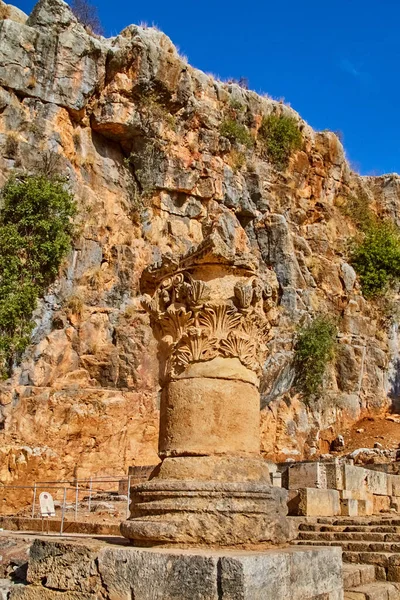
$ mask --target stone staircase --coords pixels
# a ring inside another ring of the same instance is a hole
[[[344,600],[398,600],[400,597],[400,584],[386,581],[377,581],[375,571],[374,565],[366,564],[350,564],[344,563],[343,568]]]
[[[300,545],[315,546],[328,545],[341,546],[343,551],[345,600],[400,600],[400,518],[386,517],[349,518],[345,517],[332,517],[328,518],[317,518],[300,524],[298,538],[296,543]]]

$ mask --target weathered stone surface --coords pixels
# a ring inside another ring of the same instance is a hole
[[[185,453],[194,455],[221,454],[231,453],[238,454],[259,454],[260,449],[259,436],[260,421],[259,402],[259,393],[256,387],[249,383],[202,377],[198,378],[182,379],[170,383],[161,404],[160,452],[162,456],[181,455]]]
[[[10,4],[6,4],[1,0],[0,3],[0,19],[9,19],[16,22],[21,24],[25,24],[28,18],[28,16],[21,10],[14,6]]]
[[[104,46],[93,36],[88,35],[62,0],[44,0],[36,6],[26,25],[9,20],[0,21],[0,43],[2,50],[0,57],[0,84],[39,99],[77,110],[83,109],[88,98],[95,92],[102,79],[104,82],[106,54]],[[53,79],[49,79],[47,67],[51,60],[53,67]],[[17,43],[21,36],[25,41],[24,45]]]
[[[367,488],[370,493],[378,495],[386,496],[390,493],[389,487],[388,476],[385,472],[381,471],[374,471],[368,470],[367,481]]]
[[[183,457],[169,457],[164,460],[157,470],[157,477],[162,479],[181,480],[210,481],[221,482],[225,481],[271,483],[269,468],[266,463],[258,458],[230,456],[199,456],[197,457],[185,456]],[[280,473],[273,473],[277,480],[280,480]]]
[[[388,491],[389,495],[398,496],[400,496],[400,476],[398,475],[394,475],[388,474]]]
[[[354,499],[344,499],[340,501],[341,513],[342,516],[348,516],[352,517],[354,516],[358,516],[358,500]]]
[[[121,524],[121,534],[139,544],[151,545],[160,544],[209,545],[232,546],[267,542],[282,543],[288,540],[292,534],[287,517],[286,491],[267,484],[247,482],[236,483],[205,481],[177,481],[155,478],[147,483],[132,488],[131,493],[130,519]]]
[[[44,587],[33,586],[19,586],[12,589],[8,600],[98,600],[98,596],[95,594],[75,592],[61,592],[43,588]]]
[[[369,516],[373,514],[374,512],[374,505],[373,500],[365,499],[359,499],[358,502],[358,515],[361,516]]]
[[[108,591],[111,600],[118,600],[132,597],[136,600],[146,600],[150,597],[155,600],[218,600],[218,556],[211,553],[204,554],[188,553],[184,551],[148,551],[129,549],[108,548],[101,553],[98,560],[99,570],[102,580]]]
[[[318,462],[313,463],[302,463],[290,465],[287,472],[285,479],[287,478],[287,489],[291,489],[293,490],[305,487],[310,488],[327,489],[327,477],[326,466]]]
[[[293,515],[312,516],[335,516],[341,514],[339,492],[335,490],[308,488],[298,489],[298,493],[288,502],[289,514]]]
[[[343,468],[341,464],[334,462],[336,463],[328,463],[325,465],[327,482],[327,488],[332,489],[343,490],[344,484]]]
[[[373,495],[373,514],[385,513],[390,512],[391,501],[389,496],[385,495],[383,496],[377,495]]]
[[[100,590],[101,586],[95,561],[101,545],[91,542],[84,545],[64,541],[48,543],[44,540],[36,539],[31,547],[27,580],[31,583],[52,589],[78,592],[84,594],[96,593]]]
[[[346,464],[343,466],[344,474],[344,489],[349,491],[362,492],[363,490],[367,491],[367,478],[370,472],[367,470],[361,467]]]
[[[356,273],[353,267],[344,261],[341,265],[341,276],[342,278],[347,292],[351,292],[354,286],[356,279]]]
[[[362,488],[359,490],[340,490],[340,498],[345,500],[349,499],[362,500],[367,500],[371,502],[373,501],[373,495],[368,492],[366,488]]]
[[[68,600],[99,600],[105,597],[110,600],[125,600],[132,598],[137,600],[219,600],[222,596],[228,600],[262,600],[266,598],[290,598],[294,600],[316,600],[322,598],[329,600],[342,600],[343,586],[341,552],[340,548],[321,548],[293,547],[251,552],[247,551],[233,551],[153,549],[142,549],[113,546],[102,544],[94,554],[97,571],[97,592],[90,593],[74,591],[88,584],[78,564],[81,556],[93,554],[93,545],[84,551],[85,543],[75,542],[68,548],[50,540],[43,543],[50,546],[56,543],[57,549],[44,549],[43,567],[37,564],[37,573],[45,570],[49,556],[53,556],[54,573],[51,586],[47,587],[47,581],[15,589],[10,597],[14,600],[57,600],[62,597]],[[62,566],[75,577],[64,579],[62,572]],[[71,551],[74,546],[77,550],[76,555]]]
[[[221,559],[221,586],[223,597],[229,600],[261,600],[265,598],[290,598],[294,600],[302,600],[315,598],[326,594],[328,599],[342,598],[342,586],[341,552],[339,548],[329,549],[305,549],[300,555],[293,547],[286,550],[268,552],[240,557],[225,557]]]

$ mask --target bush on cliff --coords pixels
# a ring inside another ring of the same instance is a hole
[[[295,118],[283,115],[275,115],[271,114],[263,117],[261,125],[258,132],[258,137],[262,151],[273,164],[280,169],[287,168],[291,154],[296,150],[300,149],[302,145],[302,136]]]
[[[251,134],[245,125],[234,119],[235,118],[228,117],[221,123],[220,130],[220,134],[228,139],[233,143],[238,143],[250,147],[254,145],[254,140]]]
[[[362,237],[358,238],[353,242],[353,246],[351,254],[351,261],[359,277],[360,282],[363,294],[366,298],[372,298],[384,295],[390,286],[393,286],[400,278],[400,231],[394,224],[388,221],[381,221],[373,220],[366,228]]]
[[[303,393],[306,399],[316,396],[321,391],[324,377],[328,363],[333,359],[336,342],[337,327],[333,320],[327,316],[322,315],[317,317],[310,323],[299,330],[297,340],[295,347],[295,361],[294,361],[296,373],[295,384],[299,391]]]
[[[62,261],[69,249],[73,230],[71,218],[75,213],[75,205],[71,192],[66,188],[65,180],[59,177],[49,178],[41,175],[12,176],[6,183],[1,193],[0,228],[0,376],[5,377],[9,375],[14,362],[19,358],[28,344],[33,326],[32,315],[38,299],[55,279]]]
[[[368,197],[362,189],[359,189],[357,193],[349,195],[346,199],[345,203],[339,207],[342,214],[351,219],[358,229],[365,231],[376,221],[376,217],[370,206],[370,201]]]

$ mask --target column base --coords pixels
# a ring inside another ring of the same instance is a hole
[[[281,544],[289,541],[291,530],[287,516],[287,491],[263,483],[245,482],[182,481],[159,479],[154,479],[146,483],[132,488],[131,518],[121,524],[121,534],[137,545],[145,546],[166,545],[192,545],[245,546],[266,543]]]

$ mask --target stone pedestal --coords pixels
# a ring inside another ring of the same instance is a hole
[[[161,389],[159,455],[163,462],[147,483],[132,487],[130,519],[121,525],[121,533],[138,545],[169,545],[174,544],[235,546],[268,542],[281,543],[289,539],[285,490],[272,487],[267,465],[260,457],[260,408],[259,383],[275,309],[274,298],[276,289],[258,277],[256,265],[244,256],[232,256],[220,239],[214,237],[184,259],[174,262],[169,258],[165,265],[159,265],[145,273],[143,286],[151,293],[143,298],[143,305],[150,314],[151,324],[159,343],[160,379]]]
[[[156,478],[148,483],[134,488],[131,511],[131,518],[120,526],[122,534],[135,541],[136,545],[178,544],[185,545],[221,545],[226,546],[247,545],[256,542],[287,541],[289,533],[288,525],[285,517],[287,509],[285,491],[266,484],[244,482],[240,483],[163,480]]]
[[[36,540],[31,548],[28,573],[29,585],[13,589],[9,600],[99,600],[106,597],[115,600],[226,600],[343,600],[341,548],[296,547],[263,551],[230,551],[159,549],[141,549],[109,545],[104,542],[56,540]]]

